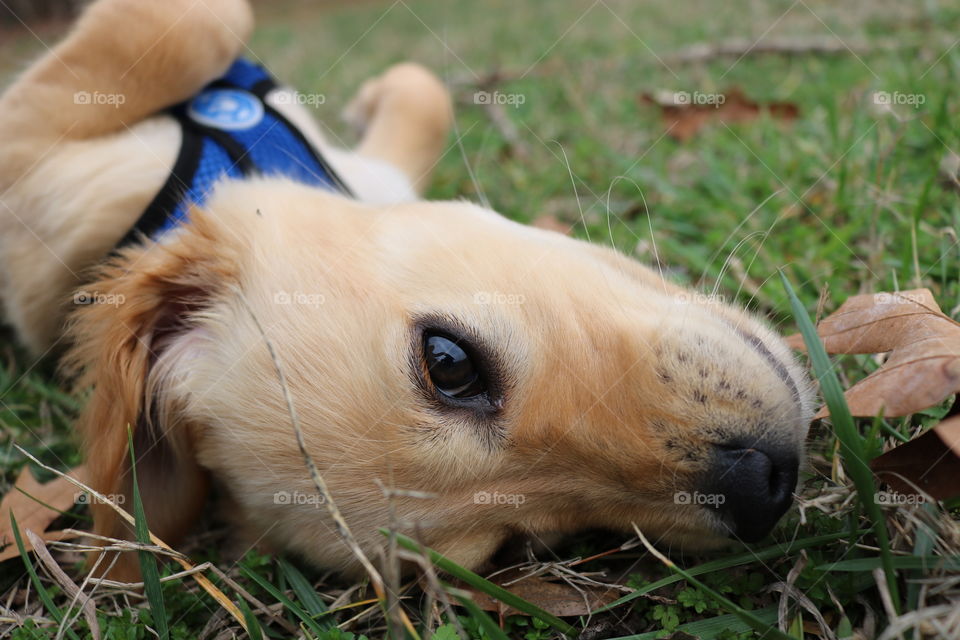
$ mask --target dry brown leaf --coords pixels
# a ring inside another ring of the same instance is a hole
[[[587,585],[580,585],[576,588],[564,582],[552,581],[543,576],[533,576],[514,581],[522,575],[517,569],[496,576],[496,583],[521,598],[558,617],[587,615],[592,611],[613,601],[620,595],[613,590]],[[461,582],[458,587],[470,593],[475,603],[483,610],[497,612],[502,615],[526,615]]]
[[[56,542],[74,539],[79,536],[78,532],[61,530],[45,531],[44,533],[35,535],[45,542]],[[0,552],[0,563],[21,555],[14,541]],[[28,539],[24,538],[24,547],[27,552],[33,551],[33,546]]]
[[[960,415],[944,421],[907,443],[901,445],[876,458],[869,464],[878,477],[898,493],[907,495],[916,494],[918,489],[938,500],[945,500],[960,495]]]
[[[655,94],[644,93],[640,97],[641,102],[657,105],[661,110],[664,123],[667,129],[667,134],[680,141],[688,140],[711,121],[730,123],[752,121],[765,111],[775,118],[786,121],[792,121],[799,115],[799,109],[795,104],[786,102],[775,102],[760,104],[750,99],[738,88],[733,88],[725,92],[717,93],[695,92],[659,92]]]
[[[852,415],[870,417],[882,413],[888,417],[904,416],[936,405],[960,390],[960,325],[942,312],[927,288],[900,292],[868,294],[851,297],[835,312],[820,322],[817,329],[828,353],[837,354],[889,353],[882,367],[850,388],[845,395]],[[803,340],[798,334],[787,338],[793,348],[803,349]],[[830,414],[824,406],[815,417],[822,418]]]
[[[47,531],[47,527],[60,516],[60,512],[69,510],[75,503],[78,490],[63,477],[59,477],[43,485],[35,479],[26,465],[22,470],[15,484],[0,502],[0,547],[4,547],[0,554],[0,562],[19,555],[15,542],[10,517],[11,510],[14,513],[27,551],[33,549],[29,539],[23,534],[28,528],[45,541],[63,540],[75,536],[61,531]],[[84,467],[77,467],[68,474],[73,477],[82,480],[84,476]]]

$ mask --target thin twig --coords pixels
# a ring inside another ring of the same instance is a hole
[[[382,577],[363,551],[335,503],[324,479],[320,474],[313,458],[306,447],[296,411],[286,378],[273,344],[267,336],[258,318],[241,292],[239,298],[253,321],[267,349],[279,382],[299,450],[315,487],[321,494],[338,533],[370,576],[374,589],[380,599],[385,600]]]
[[[73,607],[75,602],[79,602],[78,615],[82,613],[87,621],[91,635],[95,640],[99,640],[101,636],[95,608],[91,599],[84,594],[56,562],[50,553],[41,537],[28,529],[23,532],[32,544],[34,552],[51,577],[57,582],[72,599],[67,610]],[[71,620],[65,615],[56,636],[57,640],[62,636]]]
[[[312,456],[307,450],[287,380],[273,344],[267,336],[262,325],[242,292],[237,291],[238,297],[253,321],[267,349],[279,381],[299,450],[315,487],[323,497],[327,510],[334,522],[336,530],[368,574],[375,592],[383,607],[387,607],[387,600],[382,576],[363,551],[335,503],[327,485],[320,473]],[[419,633],[401,608],[400,615],[407,630],[413,637],[419,640]],[[389,615],[389,609],[385,612]]]
[[[42,462],[25,449],[15,444],[16,449],[40,467],[65,479],[75,486],[90,493],[103,503],[108,505],[130,525],[135,525],[134,518],[126,511],[111,499],[61,471],[47,465]],[[248,631],[243,615],[230,599],[203,574],[193,574],[193,579],[224,608],[234,617],[244,630]],[[176,553],[170,546],[150,531],[149,535],[150,541],[161,548]],[[181,554],[170,556],[185,569],[191,569],[195,566]]]

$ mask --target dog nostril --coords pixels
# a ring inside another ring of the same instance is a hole
[[[747,542],[757,541],[765,537],[790,506],[792,499],[792,493],[797,481],[799,461],[796,453],[781,446],[768,446],[760,443],[749,447],[734,445],[719,446],[714,453],[709,474],[704,485],[704,493],[713,493],[717,498],[709,503],[715,505],[732,536]]]

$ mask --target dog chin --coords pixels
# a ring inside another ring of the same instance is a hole
[[[719,550],[731,546],[735,541],[730,537],[728,529],[712,528],[706,530],[685,532],[677,536],[671,535],[661,540],[658,545],[680,550],[694,552]]]
[[[489,568],[507,566],[527,560],[526,549],[530,550],[534,556],[541,558],[555,557],[558,550],[583,538],[584,534],[592,531],[612,540],[615,545],[635,535],[635,530],[614,531],[607,529],[580,531],[576,533],[560,532],[529,534],[520,534],[510,537],[499,546],[494,554],[478,565],[478,568]],[[702,529],[691,526],[680,532],[674,530],[664,535],[657,535],[652,532],[643,532],[648,541],[660,548],[673,552],[707,552],[721,550],[731,546],[735,541],[729,537],[729,531],[711,518],[707,518]]]
[[[694,521],[685,520],[682,524],[678,524],[662,532],[640,530],[649,542],[658,547],[677,551],[698,552],[705,552],[723,549],[732,545],[735,541],[730,530],[717,515],[709,512],[704,512]],[[636,530],[631,528],[628,533],[635,534]]]

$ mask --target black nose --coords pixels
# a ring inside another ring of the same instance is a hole
[[[733,536],[746,542],[755,542],[766,536],[791,504],[793,491],[797,481],[799,463],[797,453],[781,445],[766,445],[762,443],[736,444],[719,446],[715,451],[710,472],[704,485],[704,493],[713,494],[715,498],[712,503],[719,512],[723,521]]]

